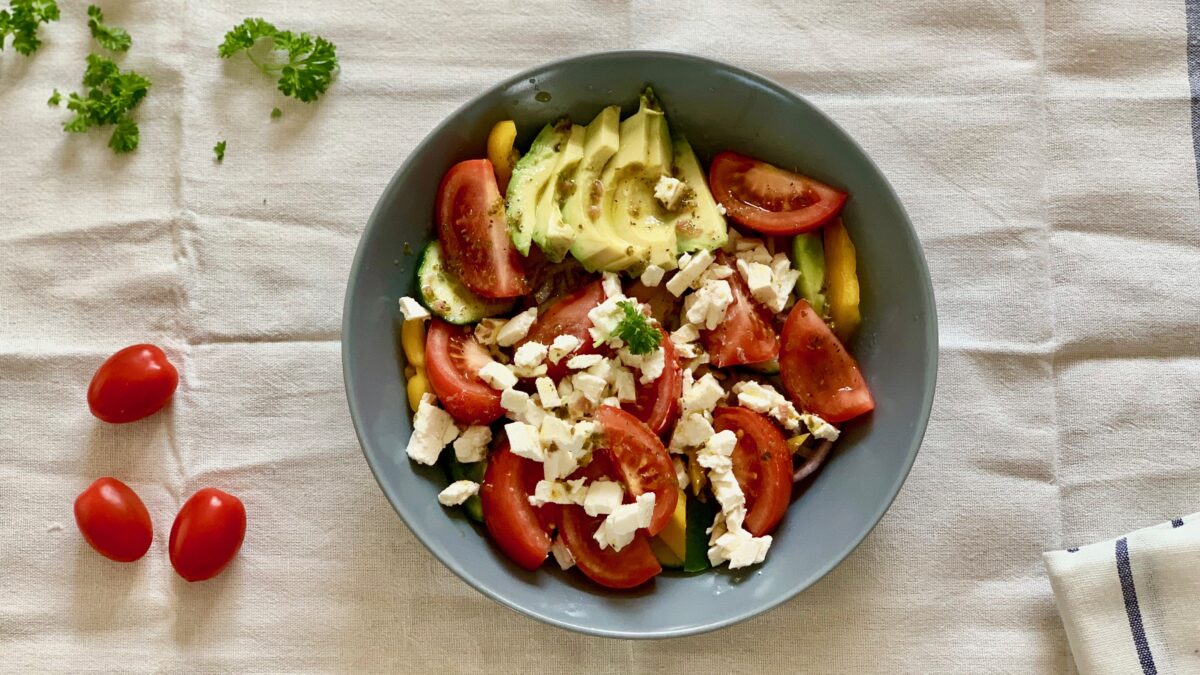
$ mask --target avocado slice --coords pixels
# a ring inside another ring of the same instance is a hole
[[[703,249],[711,250],[722,247],[729,237],[725,218],[718,209],[717,204],[710,191],[703,171],[694,151],[682,133],[673,130],[672,137],[675,177],[684,182],[689,189],[682,209],[671,218],[677,240],[677,254],[689,253]]]
[[[824,291],[826,280],[826,265],[821,231],[797,234],[793,240],[792,255],[793,265],[801,272],[797,287],[802,297],[806,299],[819,316],[825,316],[826,302]]]
[[[552,262],[560,262],[573,242],[576,230],[565,223],[562,210],[565,193],[572,188],[574,175],[584,155],[586,127],[574,125],[562,145],[553,171],[537,202],[536,209],[536,221],[532,236],[533,240]]]
[[[612,233],[608,220],[603,218],[600,203],[606,188],[600,179],[606,166],[619,149],[620,139],[620,107],[610,106],[597,115],[586,128],[583,156],[576,169],[568,195],[563,203],[562,212],[564,224],[576,230],[570,251],[589,271],[624,269],[637,261],[629,255],[628,244]]]
[[[537,221],[537,206],[540,195],[551,180],[561,147],[569,132],[569,123],[560,122],[543,128],[533,142],[528,152],[516,163],[507,189],[506,202],[507,219],[511,238],[518,251],[527,256]]]

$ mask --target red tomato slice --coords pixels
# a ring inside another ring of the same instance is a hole
[[[88,389],[87,397],[90,410],[97,418],[110,423],[127,423],[147,417],[165,406],[172,396],[178,384],[179,379],[177,371],[159,347],[147,344],[138,344],[120,350],[107,359],[95,373]]]
[[[647,425],[629,413],[611,406],[600,406],[594,416],[603,428],[607,446],[618,474],[631,496],[635,497],[646,492],[653,492],[655,496],[654,512],[648,529],[651,536],[657,535],[669,522],[675,510],[679,494],[674,469],[669,455],[661,440]]]
[[[449,268],[471,290],[484,298],[514,298],[529,292],[524,261],[513,245],[507,228],[504,203],[499,191],[491,163],[486,159],[463,161],[453,166],[443,177],[438,193],[437,214],[438,236]]]
[[[734,473],[745,495],[747,512],[743,527],[756,537],[772,533],[784,515],[790,502],[792,486],[792,460],[782,433],[767,417],[743,407],[721,407],[714,410],[714,430],[719,431],[732,430],[739,438],[732,457]]]
[[[656,381],[646,384],[637,383],[637,399],[626,405],[625,409],[647,425],[656,434],[661,436],[671,428],[678,415],[682,393],[682,370],[672,343],[664,332],[662,342],[665,363],[662,375]]]
[[[501,440],[490,456],[480,494],[484,522],[494,541],[509,558],[525,569],[536,570],[549,554],[551,539],[543,528],[536,510],[528,501],[529,493],[525,486],[525,478],[532,470],[541,473],[541,467],[532,461],[513,454],[510,450],[507,440]]]
[[[780,344],[767,310],[754,301],[741,275],[736,273],[727,278],[735,301],[727,308],[724,320],[716,329],[701,331],[701,340],[714,366],[721,367],[757,363],[778,358]],[[717,252],[716,262],[734,267],[734,259],[724,252]]]
[[[486,349],[476,341],[470,328],[454,326],[434,317],[430,322],[426,338],[426,371],[431,385],[441,404],[458,423],[466,425],[486,425],[498,419],[503,413],[500,403],[501,394],[478,377],[478,370],[492,360]]]
[[[204,488],[192,495],[184,504],[175,518],[169,537],[169,552],[170,562],[178,574],[189,582],[201,581],[217,576],[236,555],[242,545],[246,529],[246,511],[241,501],[235,497],[215,488]]]
[[[601,518],[588,516],[580,506],[572,505],[562,508],[560,523],[560,536],[571,553],[579,570],[589,578],[603,586],[615,589],[630,589],[645,583],[660,573],[662,569],[650,547],[648,539],[644,533],[638,532],[632,542],[618,552],[610,548],[601,550],[593,536],[602,521]]]
[[[781,375],[784,386],[791,398],[802,410],[814,413],[832,423],[842,422],[872,411],[876,404],[856,362],[825,323],[803,299],[792,308],[784,327],[780,360]]]
[[[724,206],[729,216],[748,228],[770,235],[793,235],[820,227],[839,214],[847,198],[847,194],[815,180],[733,152],[726,151],[718,154],[713,160],[709,171],[710,185],[714,198]]]
[[[91,547],[103,556],[118,562],[131,562],[141,558],[152,544],[152,523],[146,507],[138,495],[124,483],[112,477],[103,477],[93,483],[78,496],[74,504],[75,519],[82,535]]]
[[[597,353],[597,348],[592,346],[592,340],[588,331],[593,325],[587,314],[606,299],[601,280],[597,280],[558,300],[542,312],[525,339],[521,343],[535,341],[549,345],[558,335],[572,335],[581,341],[581,346],[563,358],[556,364],[547,360],[548,376],[557,381],[567,373],[566,361],[573,355],[593,353]]]

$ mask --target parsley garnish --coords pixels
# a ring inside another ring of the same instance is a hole
[[[128,50],[132,42],[131,37],[123,28],[107,26],[104,22],[103,15],[101,8],[95,5],[88,5],[87,13],[89,17],[88,24],[92,36],[106,49],[116,52],[123,52]]]
[[[27,57],[39,48],[41,41],[37,35],[39,24],[57,21],[60,17],[60,12],[55,0],[11,0],[9,10],[0,10],[0,50],[3,49],[6,37],[11,34],[13,38],[12,44],[15,50]]]
[[[282,116],[282,112],[280,108],[276,107],[272,110],[270,115],[272,119],[277,119]]]
[[[623,310],[624,316],[613,331],[611,335],[624,341],[628,346],[630,353],[637,355],[647,354],[657,349],[661,343],[662,333],[652,325],[632,301],[622,301],[617,303]]]
[[[83,79],[83,85],[88,88],[86,94],[70,93],[67,108],[77,114],[63,124],[64,130],[71,133],[83,133],[93,127],[112,125],[116,127],[107,145],[117,153],[131,152],[139,145],[139,128],[128,114],[146,95],[151,84],[149,80],[133,71],[122,72],[114,62],[95,53],[87,55],[87,66]]]
[[[283,94],[311,103],[326,91],[338,66],[335,45],[319,36],[278,30],[274,25],[260,18],[248,18],[226,34],[224,41],[217,49],[221,58],[228,58],[241,51],[268,77],[278,77],[278,88]],[[260,39],[270,39],[273,49],[286,55],[286,63],[281,63],[256,57],[253,48]]]
[[[221,140],[217,142],[213,149],[217,162],[222,162],[225,155],[226,146],[227,144],[225,140]]]
[[[59,106],[62,98],[61,93],[56,89],[54,89],[52,94],[46,103],[50,106]]]

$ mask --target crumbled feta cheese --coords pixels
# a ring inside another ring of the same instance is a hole
[[[729,569],[736,569],[762,563],[773,540],[771,536],[755,537],[743,529],[721,534],[710,548],[708,554],[711,562],[715,565],[725,561],[729,562]]]
[[[727,308],[732,304],[734,298],[729,283],[724,280],[706,280],[699,289],[685,300],[685,317],[688,322],[713,331],[724,319]]]
[[[528,497],[529,503],[534,506],[541,506],[548,503],[567,505],[574,504],[582,504],[588,491],[584,483],[585,479],[581,478],[576,480],[564,481],[555,481],[541,480],[535,486],[534,493]]]
[[[618,295],[610,297],[596,307],[589,311],[588,316],[593,325],[588,330],[595,346],[600,345],[611,339],[620,342],[611,336],[623,319],[625,314],[620,302],[628,302],[627,298]]]
[[[625,368],[621,368],[617,370],[614,380],[614,388],[618,399],[625,401],[633,401],[637,399],[636,383],[632,372]]]
[[[603,393],[608,383],[603,379],[586,372],[580,372],[572,376],[572,385],[576,393],[581,395],[589,402],[594,405],[598,404],[603,397]]]
[[[771,267],[762,263],[739,259],[737,265],[739,271],[752,295],[757,295],[771,288],[773,275]]]
[[[618,274],[611,272],[604,272],[602,275],[602,285],[606,298],[620,297],[624,299],[620,278]]]
[[[500,328],[496,335],[496,343],[501,346],[506,347],[512,346],[527,336],[529,331],[537,319],[537,308],[533,307],[518,314],[512,318]]]
[[[681,490],[686,489],[690,483],[690,479],[688,473],[687,468],[681,458],[677,457],[673,457],[672,462],[676,477],[678,486]]]
[[[507,321],[502,319],[484,318],[477,323],[474,330],[474,334],[477,341],[484,346],[496,345],[497,334]]]
[[[479,492],[480,486],[478,483],[468,480],[460,480],[452,483],[439,493],[438,500],[443,506],[455,506],[460,505]]]
[[[572,369],[581,370],[587,369],[605,360],[605,356],[598,354],[581,354],[570,358],[567,362],[567,367]]]
[[[637,530],[649,526],[653,512],[655,497],[653,492],[647,492],[638,496],[634,503],[619,506],[603,520],[593,536],[602,550],[610,547],[619,552],[632,541]]]
[[[614,396],[608,396],[601,400],[600,405],[602,405],[617,408],[621,408],[621,401],[618,397]]]
[[[769,415],[787,429],[794,430],[798,428],[801,422],[801,418],[794,406],[788,399],[772,386],[754,381],[743,381],[734,385],[733,390],[740,405],[756,412]]]
[[[575,471],[578,466],[578,460],[568,452],[563,450],[546,448],[543,463],[543,475],[546,480],[554,480],[565,478]]]
[[[565,334],[554,338],[549,348],[548,355],[550,361],[557,364],[561,359],[578,348],[581,344],[581,340],[573,335]]]
[[[548,377],[538,377],[535,381],[536,390],[542,407],[547,409],[556,408],[562,405],[563,401],[553,380]]]
[[[493,388],[502,391],[514,387],[518,381],[517,377],[508,366],[493,360],[491,360],[478,371],[478,376]]]
[[[643,355],[636,355],[623,348],[618,352],[618,356],[622,363],[630,367],[637,368],[641,373],[639,380],[643,385],[656,381],[662,374],[665,367],[665,350],[661,346],[655,350]]]
[[[682,181],[669,175],[663,175],[655,185],[654,196],[663,206],[668,211],[675,211],[681,206],[688,191],[688,186]]]
[[[557,537],[551,544],[550,551],[561,570],[567,570],[575,565],[575,560],[568,547],[566,546],[561,537]]]
[[[488,446],[492,438],[490,427],[482,426],[471,426],[464,430],[453,444],[456,459],[461,463],[470,463],[482,461],[486,457]]]
[[[686,344],[679,344],[675,345],[676,356],[680,359],[685,360],[689,360],[697,358],[702,353],[699,345],[692,343],[688,343]],[[699,364],[692,364],[693,368]]]
[[[689,374],[684,378],[682,405],[684,411],[711,411],[725,395],[725,391],[711,373],[707,373],[697,381],[691,381],[690,371],[684,371]]]
[[[544,452],[541,442],[538,428],[532,425],[521,422],[510,422],[504,426],[512,454],[539,462],[544,461]]]
[[[708,469],[716,471],[724,471],[731,470],[732,466],[731,458],[737,442],[737,435],[729,429],[711,435],[704,443],[703,447],[697,456],[699,464]]]
[[[603,358],[587,369],[587,372],[604,380],[608,384],[612,384],[615,380],[614,362],[611,359]],[[618,363],[616,367],[620,367]]]
[[[716,209],[720,215],[724,216],[727,215],[727,211],[726,207],[722,204],[718,202],[716,205]]]
[[[746,513],[745,496],[735,476],[732,465],[732,455],[737,443],[737,436],[729,429],[713,435],[697,455],[698,464],[708,469],[708,477],[713,493],[721,507],[712,527],[708,557],[714,566],[728,561],[730,568],[744,567],[762,562],[772,541],[769,536],[755,538],[742,527]]]
[[[621,484],[607,480],[597,480],[589,485],[588,491],[583,503],[583,507],[588,516],[593,516],[612,514],[623,502],[623,489]]]
[[[835,441],[839,438],[840,434],[838,429],[817,415],[805,413],[800,416],[803,422],[815,438],[831,441]]]
[[[714,279],[718,280],[725,279],[733,275],[733,268],[727,265],[721,264],[712,264],[705,272],[703,276],[704,279]]]
[[[649,264],[643,271],[640,277],[641,283],[648,287],[657,287],[661,282],[665,274],[664,268],[654,264]]]
[[[694,342],[700,338],[699,329],[694,325],[685,323],[677,330],[670,334],[671,341],[677,346]]]
[[[429,319],[431,315],[429,311],[417,301],[408,296],[399,298],[399,308],[403,315],[406,321]]]
[[[549,415],[543,419],[540,429],[540,436],[542,444],[546,447],[554,445],[561,447],[569,446],[572,439],[572,428],[570,424],[559,418]]]
[[[712,253],[707,250],[701,250],[693,256],[687,256],[686,264],[683,256],[679,261],[680,268],[666,284],[667,290],[677,297],[696,282],[707,268],[715,259]]]
[[[538,427],[547,413],[535,404],[527,393],[512,388],[504,390],[501,394],[501,406],[508,414],[510,418]]]
[[[669,446],[672,451],[678,452],[688,448],[702,446],[716,433],[706,413],[690,412],[683,416],[676,426],[670,439]]]
[[[514,365],[524,368],[534,368],[541,364],[548,354],[548,346],[534,341],[530,341],[518,347],[514,354],[513,361]]]
[[[459,431],[449,413],[433,404],[435,399],[431,394],[425,394],[421,400],[414,418],[413,427],[405,452],[412,460],[422,464],[431,465],[435,464],[443,448],[457,438]]]

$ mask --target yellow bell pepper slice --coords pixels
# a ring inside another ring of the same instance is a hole
[[[495,124],[489,134],[487,141],[487,156],[493,166],[500,192],[505,193],[515,165],[520,155],[514,147],[517,132],[514,120],[502,120]]]
[[[403,322],[401,329],[401,344],[409,365],[419,368],[423,368],[425,364],[425,340],[426,334],[425,321],[414,319]]]
[[[827,305],[835,334],[844,342],[848,340],[861,324],[860,307],[860,289],[857,273],[856,253],[855,248],[842,221],[839,219],[824,227],[824,250],[826,263]]]
[[[706,485],[707,479],[703,468],[699,465],[697,453],[696,449],[688,449],[687,454],[688,460],[687,465],[689,481],[694,495],[699,496]]]
[[[680,489],[676,506],[671,518],[657,537],[682,561],[686,556],[686,511],[687,499],[685,494]]]
[[[424,393],[432,393],[430,387],[428,380],[423,369],[418,369],[416,373],[407,380],[407,391],[408,401],[413,412],[417,410]]]
[[[810,437],[810,433],[804,433],[787,439],[786,444],[790,452],[794,454],[801,449]]]
[[[653,537],[649,541],[651,549],[661,565],[668,568],[678,568],[683,566],[683,559],[677,556],[673,550],[659,537]]]

